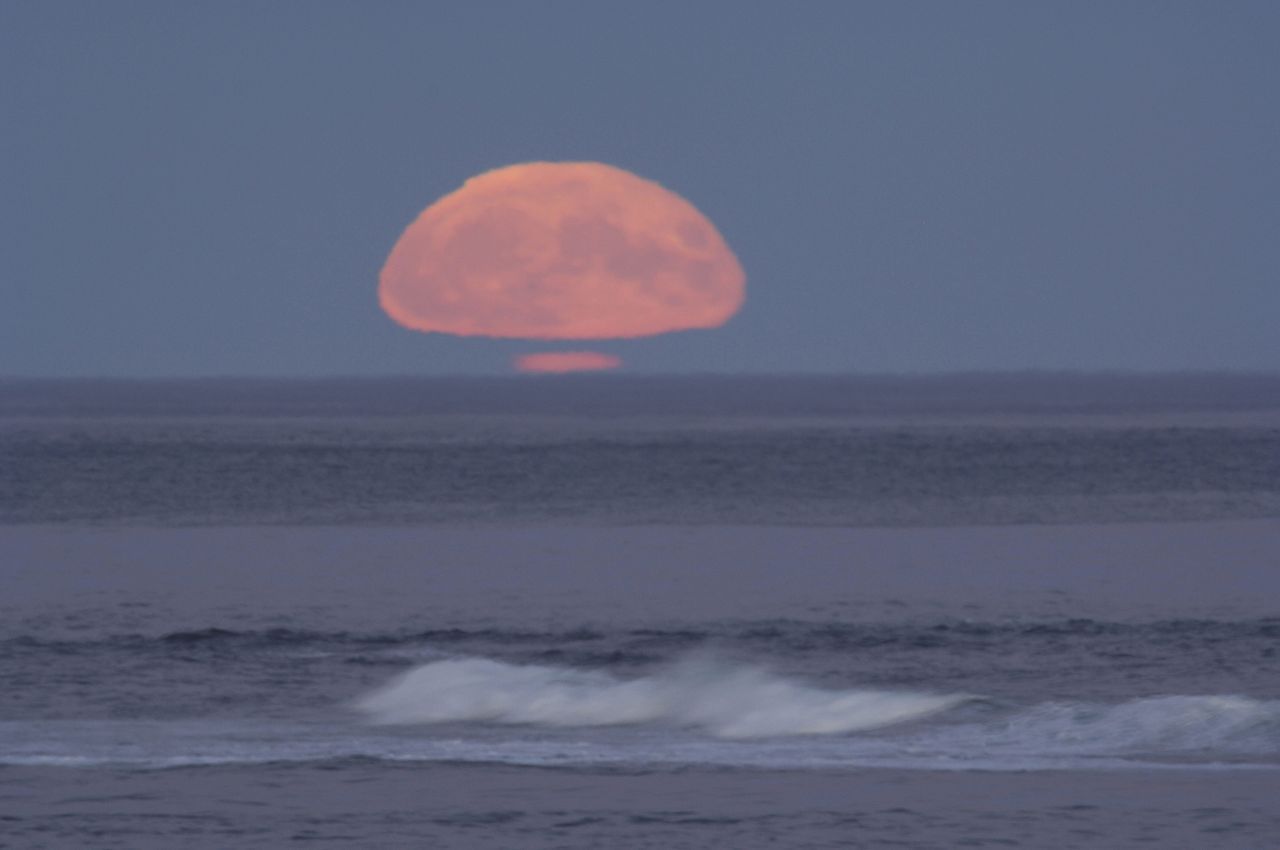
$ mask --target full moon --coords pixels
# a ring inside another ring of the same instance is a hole
[[[398,239],[382,270],[379,283],[379,304],[394,321],[413,330],[459,335],[549,340],[634,338],[681,330],[718,327],[736,312],[744,300],[744,272],[714,225],[687,201],[656,183],[610,165],[588,162],[555,163],[537,162],[503,167],[469,179],[462,187],[428,206]]]

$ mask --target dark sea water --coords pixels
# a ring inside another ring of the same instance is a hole
[[[278,847],[305,841],[364,847],[1073,847],[1268,848],[1280,843],[1280,378],[1057,376],[895,379],[628,379],[275,382],[0,382],[0,847]]]

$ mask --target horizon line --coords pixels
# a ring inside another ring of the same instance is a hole
[[[274,374],[266,375],[234,373],[136,375],[69,374],[65,375],[0,375],[0,384],[48,382],[156,383],[233,381],[267,383],[275,382],[485,380],[515,383],[532,382],[593,381],[735,379],[890,379],[1029,378],[1280,378],[1280,369],[1197,368],[1177,369],[1101,368],[1034,368],[1017,369],[976,369],[877,371],[757,371],[637,372],[627,371],[559,373],[554,374],[490,372],[477,373],[449,372],[423,374],[391,373]]]

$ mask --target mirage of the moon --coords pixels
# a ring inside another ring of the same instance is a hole
[[[717,327],[729,319],[743,303],[745,278],[741,265],[711,222],[687,201],[656,183],[609,165],[588,162],[556,163],[539,162],[509,166],[481,174],[426,208],[397,241],[380,274],[379,299],[388,315],[403,326],[424,332],[537,340],[599,340],[641,337],[675,331]]]

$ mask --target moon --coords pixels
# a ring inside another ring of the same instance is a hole
[[[463,186],[427,207],[397,240],[380,274],[378,293],[381,306],[396,323],[418,331],[470,336],[555,340],[592,340],[630,338],[723,325],[740,307],[745,297],[743,268],[712,223],[690,203],[659,184],[610,165],[593,162],[533,162],[504,167],[470,178]]]

